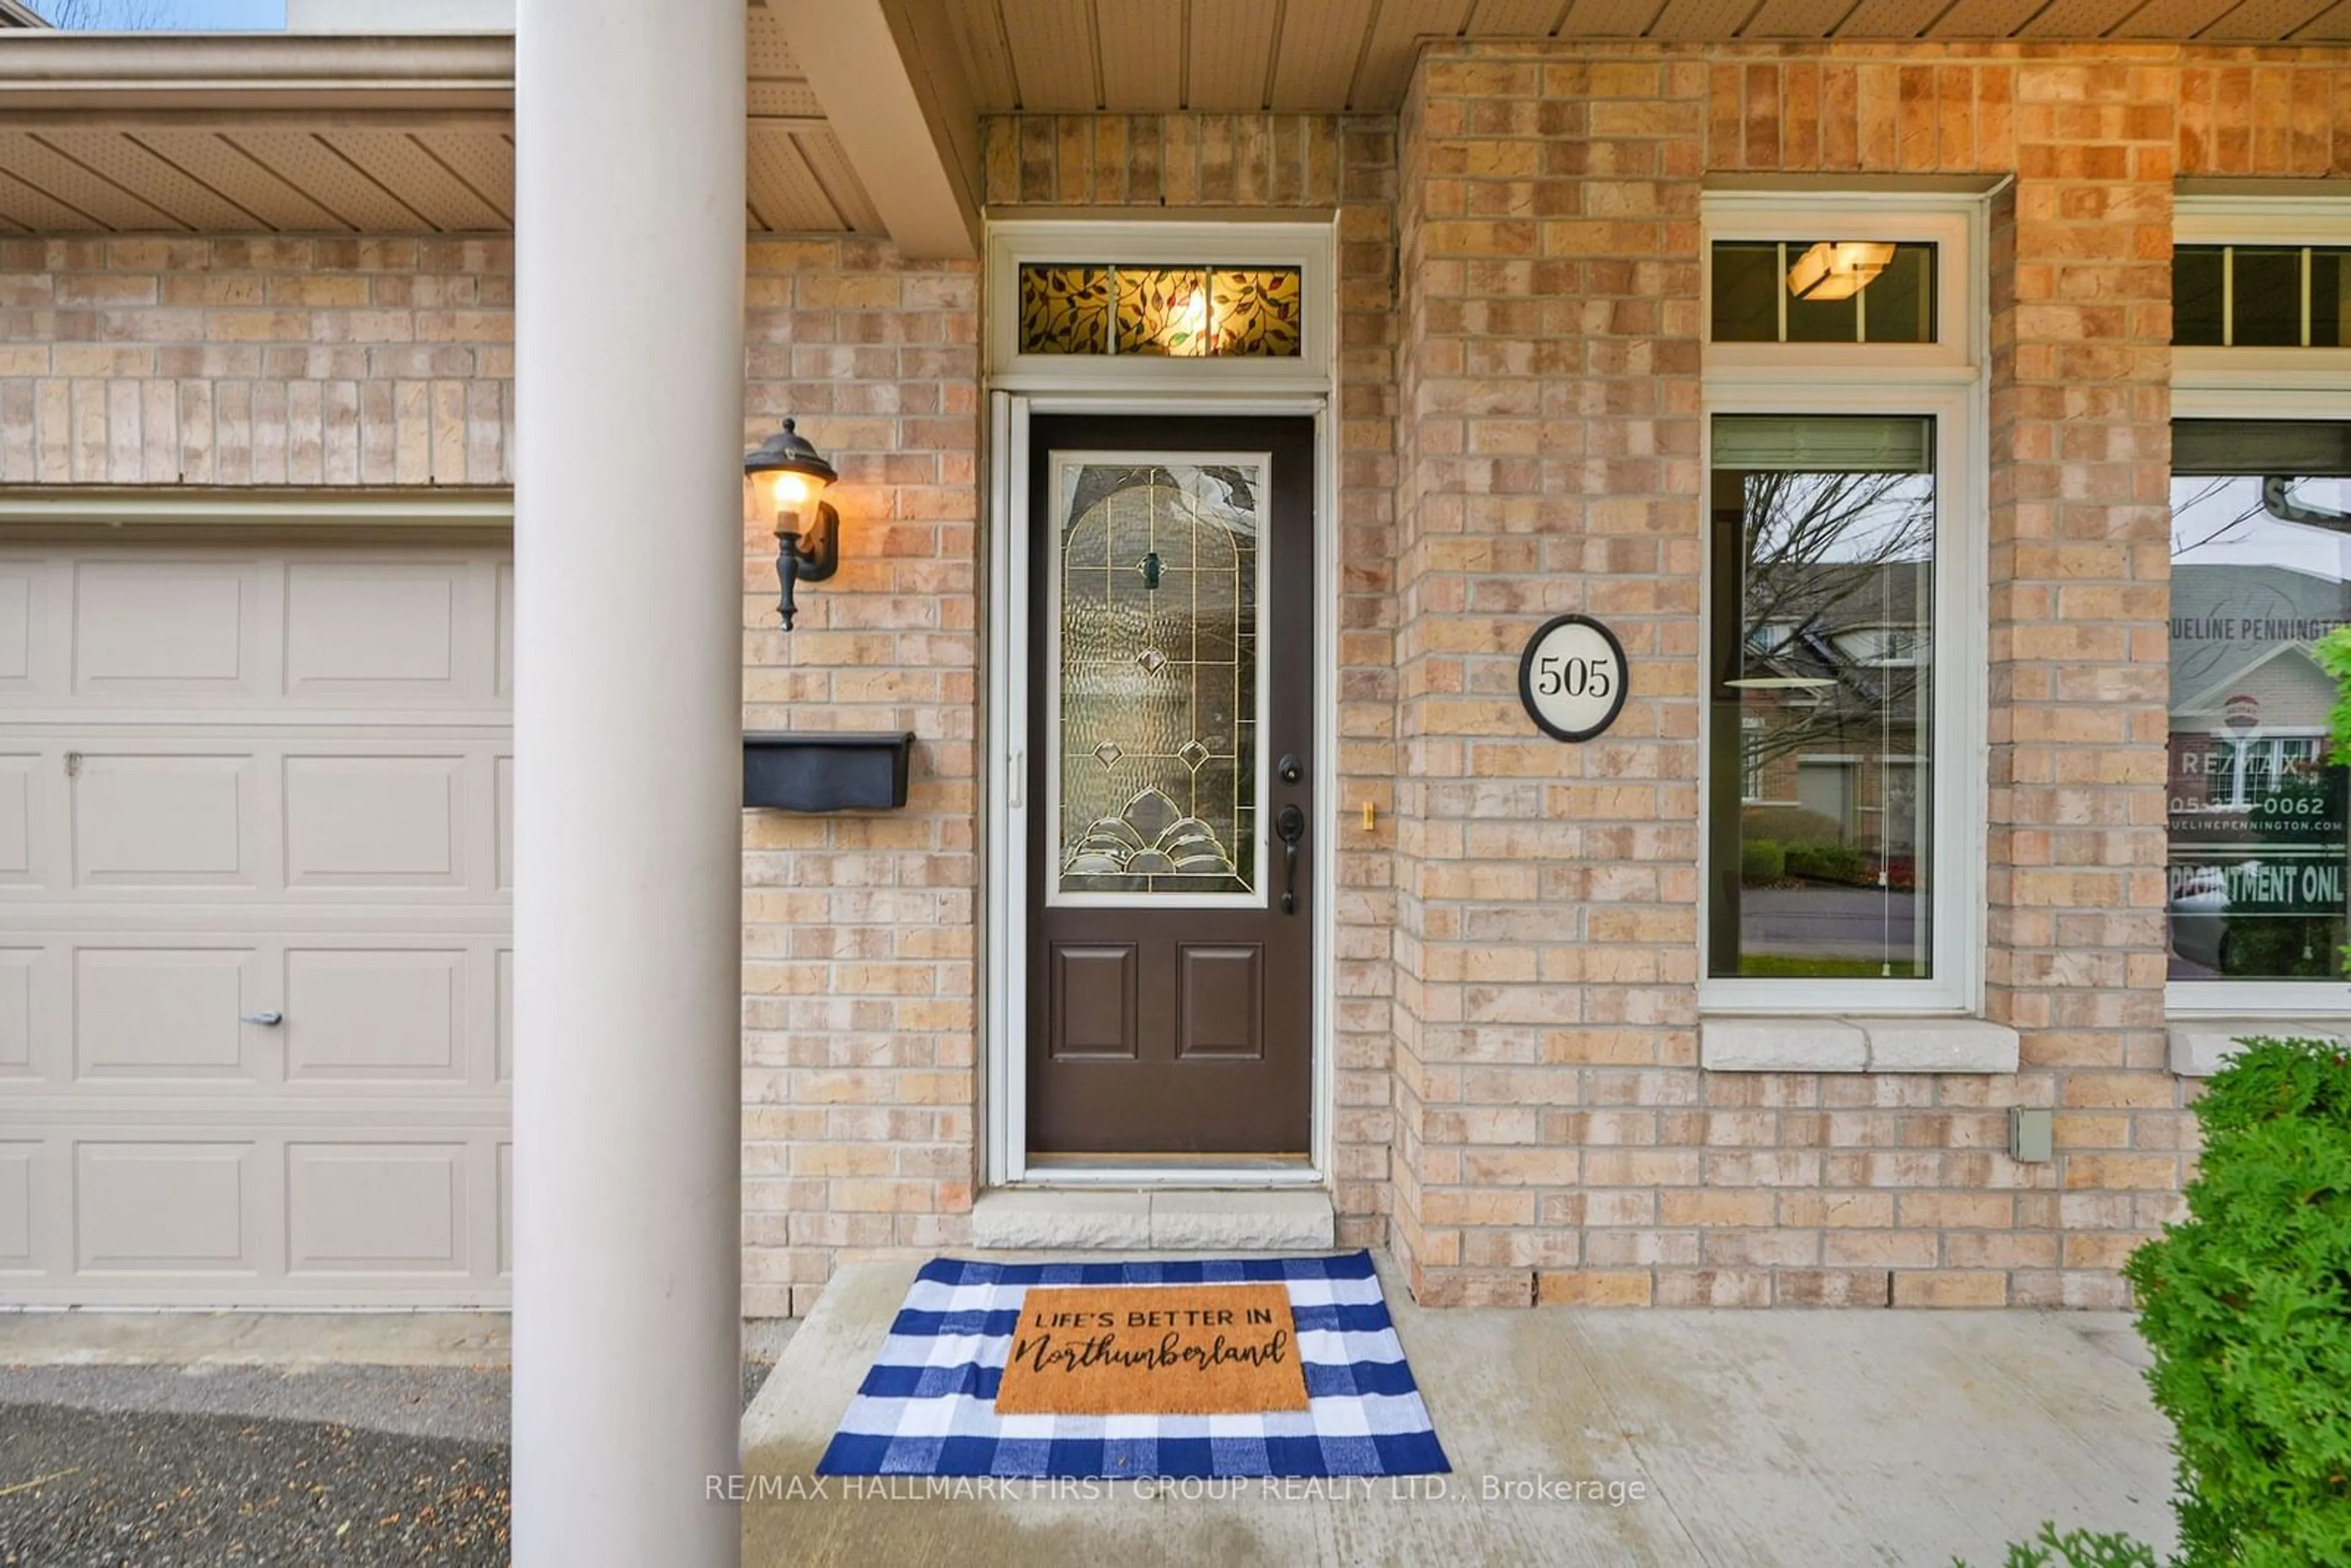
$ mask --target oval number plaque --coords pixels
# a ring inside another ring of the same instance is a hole
[[[1605,731],[1618,716],[1626,696],[1627,665],[1622,644],[1607,627],[1586,616],[1570,613],[1548,621],[1530,640],[1521,657],[1519,683],[1522,705],[1541,731],[1562,741],[1578,742],[1591,739]]]

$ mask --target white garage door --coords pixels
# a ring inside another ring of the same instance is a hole
[[[0,1301],[96,1303],[489,1303],[506,1297],[508,1134],[510,572],[505,551],[478,547],[377,549],[141,546],[0,549]]]

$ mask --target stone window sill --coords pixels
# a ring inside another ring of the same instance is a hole
[[[1700,1021],[1700,1066],[1717,1071],[2014,1073],[2019,1068],[2020,1038],[2016,1030],[1977,1019],[1849,1016],[1719,1016]]]
[[[2321,1039],[2341,1043],[2351,1034],[2351,1019],[2336,1018],[2210,1017],[2169,1019],[2168,1026],[2169,1067],[2175,1075],[2202,1079],[2212,1075],[2239,1052],[2238,1040],[2255,1037]]]

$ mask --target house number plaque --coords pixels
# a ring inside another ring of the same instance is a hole
[[[1623,708],[1627,688],[1627,665],[1623,647],[1612,631],[1591,617],[1572,613],[1557,616],[1541,626],[1526,645],[1520,665],[1519,688],[1524,708],[1541,730],[1560,741],[1579,742],[1593,738],[1608,729]]]

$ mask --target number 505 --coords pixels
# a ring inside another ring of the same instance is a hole
[[[1613,695],[1613,673],[1607,664],[1588,657],[1548,655],[1538,658],[1535,673],[1535,687],[1538,695],[1603,698]]]

